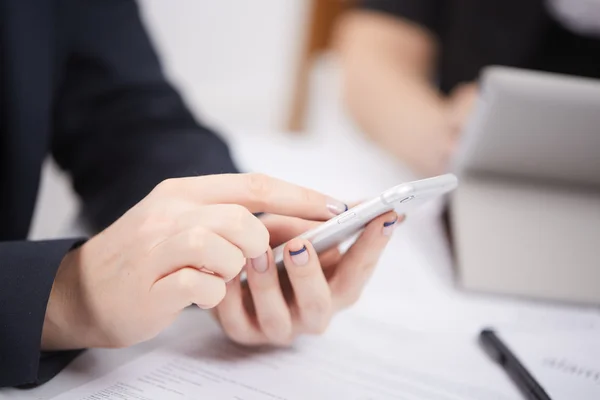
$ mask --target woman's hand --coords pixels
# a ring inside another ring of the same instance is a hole
[[[395,227],[400,220],[393,211],[373,220],[345,255],[341,256],[337,249],[329,250],[318,257],[310,243],[306,240],[292,239],[286,244],[284,253],[285,273],[278,273],[270,250],[264,255],[246,263],[247,284],[242,284],[238,276],[227,284],[227,294],[213,312],[227,334],[233,341],[247,345],[289,345],[298,334],[318,334],[324,332],[335,313],[351,305],[357,301]],[[315,226],[316,222],[280,216],[267,216],[262,219],[270,234],[272,247],[282,243]]]
[[[108,228],[66,256],[59,269],[50,296],[42,336],[42,349],[49,350],[95,347],[124,347],[152,338],[173,321],[182,309],[192,304],[205,308],[215,307],[226,295],[226,283],[237,276],[248,258],[257,264],[264,260],[269,247],[270,235],[266,227],[253,213],[267,212],[323,221],[344,211],[346,206],[319,193],[261,175],[241,174],[237,175],[219,175],[167,180],[160,184],[144,199]]]
[[[455,137],[461,134],[465,127],[475,107],[475,103],[477,99],[479,90],[478,84],[473,82],[472,82],[459,85],[452,91],[447,101],[448,103],[449,120],[450,126]]]
[[[397,121],[398,130],[397,134],[398,138],[390,148],[395,149],[417,174],[426,177],[441,174],[447,171],[451,161],[455,154],[463,131],[475,106],[478,93],[478,87],[476,83],[466,83],[456,87],[449,96],[435,106],[429,107],[426,103],[422,103],[420,108],[413,110],[409,116],[405,115],[402,120]]]

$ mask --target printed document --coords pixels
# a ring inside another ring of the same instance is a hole
[[[227,399],[235,400],[272,399],[286,400],[327,399],[366,400],[381,399],[426,400],[467,400],[474,399],[500,400],[519,399],[518,395],[495,368],[477,348],[433,341],[415,334],[380,330],[378,324],[339,324],[330,334],[320,337],[302,338],[293,348],[279,349],[252,349],[236,345],[223,338],[222,333],[213,331],[209,334],[192,334],[175,345],[157,349],[101,378],[58,396],[53,400],[98,400],[103,399],[138,400]],[[454,363],[462,368],[450,368]]]

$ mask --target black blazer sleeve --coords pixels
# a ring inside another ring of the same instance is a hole
[[[170,177],[237,172],[226,146],[217,135],[196,121],[176,91],[166,80],[151,42],[141,22],[135,2],[131,0],[71,0],[62,14],[67,18],[63,25],[69,28],[63,44],[67,48],[66,71],[59,92],[52,151],[59,165],[70,173],[76,191],[82,199],[84,215],[90,219],[94,229],[100,229],[110,224],[143,197],[159,182]]]
[[[59,165],[70,174],[75,189],[82,201],[84,215],[96,231],[107,226],[147,194],[159,182],[170,177],[237,172],[225,144],[217,135],[196,121],[178,94],[166,80],[150,40],[141,23],[136,4],[131,0],[65,0],[58,3],[56,27],[60,33],[55,51],[66,56],[58,63],[52,144],[52,153]],[[50,242],[0,242],[0,386],[19,386],[43,383],[55,375],[72,359],[76,352],[40,353],[40,340],[46,306],[56,271],[63,257],[76,242],[72,240]]]
[[[57,269],[66,253],[81,241],[74,239],[37,242],[0,242],[0,387],[42,383],[53,376],[73,358],[76,352],[60,352],[42,355],[40,351],[42,330],[48,299]]]

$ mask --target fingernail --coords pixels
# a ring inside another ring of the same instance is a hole
[[[386,236],[391,236],[394,231],[396,226],[399,219],[397,216],[394,220],[390,221],[384,222],[383,227],[383,234]]]
[[[327,204],[327,208],[332,214],[337,215],[338,215],[348,210],[348,206],[344,203],[339,201],[332,198],[328,198]]]
[[[308,263],[309,257],[306,246],[303,246],[301,249],[293,251],[291,249],[289,252],[292,261],[295,265],[300,266],[304,265]]]
[[[263,273],[267,271],[268,267],[268,260],[267,253],[265,253],[260,256],[252,259],[251,262],[252,266],[256,272],[261,273]]]

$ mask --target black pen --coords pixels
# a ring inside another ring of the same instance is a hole
[[[481,344],[488,355],[502,367],[515,383],[518,387],[529,400],[552,400],[541,386],[520,362],[512,352],[500,339],[492,329],[484,329],[479,336]]]

